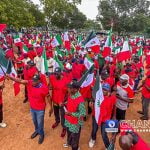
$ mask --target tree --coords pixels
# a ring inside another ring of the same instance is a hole
[[[147,20],[149,20],[150,16],[150,1],[146,0],[107,0],[100,0],[99,6],[98,9],[99,10],[98,17],[97,17],[100,22],[101,20],[101,22],[105,28],[106,29],[108,30],[110,28],[112,21],[114,24],[114,30],[119,32],[124,31],[126,32],[127,31],[131,32],[144,31],[144,30],[149,24]]]
[[[86,21],[86,17],[79,11],[75,4],[80,2],[79,0],[75,0],[71,2],[72,1],[66,0],[41,0],[41,1],[44,6],[44,10],[48,23],[52,25],[62,29],[71,28],[82,28],[84,24],[84,21]]]
[[[44,14],[39,10],[38,6],[34,5],[31,1],[27,0],[1,0],[0,3],[0,21],[1,23],[5,23],[9,26],[14,26],[16,28],[26,27],[39,26],[43,25],[44,21]]]

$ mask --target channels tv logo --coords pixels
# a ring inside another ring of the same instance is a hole
[[[105,131],[108,132],[113,132],[111,133],[115,132],[119,132],[118,131],[119,122],[116,120],[107,120],[106,122],[106,126]]]

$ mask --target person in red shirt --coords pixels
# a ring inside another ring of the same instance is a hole
[[[143,65],[140,61],[139,57],[136,56],[136,58],[135,56],[132,64],[132,67],[135,72],[135,76],[136,74],[135,79],[135,84],[133,89],[134,91],[138,89],[137,88],[141,79],[142,79],[143,75],[143,70],[144,72]]]
[[[142,87],[142,111],[139,111],[137,112],[143,115],[141,118],[143,120],[148,120],[150,118],[149,114],[150,110],[149,111],[150,101],[150,71],[148,74],[147,72],[147,77],[146,78],[143,82],[142,85],[141,84],[138,88],[138,90]]]
[[[6,123],[3,122],[3,106],[2,93],[4,86],[5,85],[0,85],[0,126],[1,128],[5,128],[7,126]]]
[[[125,120],[126,112],[127,108],[128,110],[129,104],[129,103],[133,103],[134,97],[134,92],[132,88],[129,83],[129,76],[126,74],[124,74],[120,76],[120,80],[117,84],[116,90],[117,88],[116,95],[117,99],[116,106],[116,118],[119,122],[121,120]]]
[[[116,97],[113,95],[111,95],[111,88],[109,84],[108,83],[104,83],[102,86],[103,91],[104,99],[100,107],[100,114],[98,123],[96,122],[95,117],[95,110],[93,111],[92,124],[92,129],[91,138],[89,142],[89,146],[91,149],[94,145],[96,140],[96,135],[98,130],[98,126],[101,126],[101,130],[102,138],[106,148],[108,148],[110,144],[109,139],[106,132],[105,131],[106,121],[112,119],[110,118],[115,118],[115,111]]]
[[[49,91],[48,86],[45,85],[40,82],[40,76],[38,75],[33,76],[32,80],[24,80],[17,78],[12,77],[9,75],[7,75],[7,78],[12,80],[21,84],[27,85],[29,90],[28,91],[28,95],[30,106],[32,118],[34,124],[35,130],[35,132],[31,135],[31,139],[35,138],[38,134],[39,135],[39,139],[38,143],[41,144],[43,143],[44,139],[44,119],[46,104],[46,96],[51,108],[51,103],[49,97]],[[51,111],[50,109],[50,113],[51,115]]]
[[[24,68],[23,72],[24,76],[24,80],[31,80],[37,71],[37,69],[33,61],[31,60],[29,61],[28,61],[26,66]],[[26,103],[28,100],[28,88],[26,84],[25,89],[25,98],[23,102],[24,103]]]
[[[149,148],[148,146],[140,136],[133,131],[127,131],[125,134],[120,136],[119,139],[119,144],[122,149],[123,150],[150,150],[150,146]]]
[[[75,60],[75,61],[72,66],[72,70],[73,78],[78,79],[76,80],[80,80],[85,69],[85,68],[84,64],[80,64],[79,61],[79,59]]]
[[[65,119],[64,118],[64,110],[62,105],[64,102],[66,98],[67,93],[67,89],[68,79],[66,79],[66,76],[65,78],[61,71],[61,68],[57,67],[55,69],[55,73],[54,75],[50,75],[49,82],[50,80],[50,88],[52,91],[52,97],[51,95],[52,99],[54,112],[55,119],[55,123],[52,126],[53,129],[57,127],[59,124],[61,120],[62,129],[63,128],[62,130],[61,137],[64,137],[66,133],[66,130],[64,124]]]

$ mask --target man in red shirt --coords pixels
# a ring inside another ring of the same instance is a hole
[[[89,142],[89,146],[91,149],[94,145],[96,140],[96,136],[98,129],[99,124],[101,126],[101,130],[102,138],[106,148],[108,148],[110,144],[109,139],[105,130],[106,122],[106,121],[112,119],[110,118],[115,118],[115,111],[116,97],[114,95],[110,95],[111,93],[111,88],[109,84],[108,83],[104,83],[102,86],[103,91],[104,99],[100,107],[100,113],[98,125],[95,119],[95,111],[95,109],[93,113],[94,115],[92,118],[93,122],[92,120],[92,129],[91,138]]]
[[[24,80],[31,80],[37,71],[37,69],[33,61],[31,60],[29,61],[28,61],[26,66],[24,68],[23,72],[24,76]],[[25,100],[22,102],[25,103],[28,101],[28,88],[26,84],[25,89]]]
[[[64,118],[64,110],[62,105],[64,102],[66,97],[67,91],[68,78],[67,80],[66,77],[65,78],[61,71],[61,68],[57,67],[55,69],[55,73],[54,75],[50,75],[50,79],[49,77],[50,83],[50,88],[52,91],[52,98],[54,113],[55,118],[55,122],[52,126],[53,129],[57,127],[59,124],[61,120],[62,129],[63,128],[62,130],[61,137],[64,137],[66,133],[66,130],[64,124],[65,119]]]
[[[119,144],[122,149],[123,150],[150,150],[150,146],[149,148],[148,146],[139,135],[132,131],[127,131],[125,134],[120,136],[119,139]]]
[[[0,126],[1,128],[5,128],[7,126],[6,123],[3,122],[3,108],[2,95],[2,91],[4,87],[4,85],[0,85]]]
[[[45,85],[40,82],[40,76],[38,75],[33,76],[32,80],[24,80],[12,77],[8,75],[7,74],[8,79],[10,79],[14,81],[28,86],[28,95],[30,106],[32,118],[34,124],[35,130],[35,132],[31,135],[31,139],[35,138],[38,134],[39,135],[39,139],[38,143],[41,144],[43,143],[44,139],[44,119],[46,104],[46,100],[45,102],[46,96],[51,108],[51,103],[49,97],[49,91],[48,86]]]
[[[120,76],[120,80],[117,84],[117,88],[116,95],[117,99],[116,108],[116,119],[120,121],[121,120],[125,120],[126,111],[129,106],[129,103],[133,103],[134,97],[134,92],[132,88],[129,84],[129,76],[126,74],[124,74]]]
[[[143,115],[141,118],[143,120],[148,120],[150,118],[149,114],[150,110],[149,111],[150,101],[150,72],[148,72],[147,75],[146,79],[143,81],[142,85],[138,87],[138,91],[142,86],[142,113],[140,110],[139,113]]]

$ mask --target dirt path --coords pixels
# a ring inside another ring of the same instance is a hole
[[[6,82],[6,87],[4,90],[3,96],[4,102],[4,118],[8,125],[8,127],[4,129],[0,128],[0,150],[65,150],[62,146],[62,145],[65,141],[65,137],[64,139],[60,138],[61,127],[60,126],[56,129],[55,130],[51,129],[51,126],[54,121],[54,117],[49,118],[48,115],[48,106],[46,110],[45,123],[45,133],[46,133],[44,142],[42,145],[38,145],[37,140],[38,142],[38,138],[32,139],[31,141],[30,136],[34,130],[29,109],[29,105],[28,103],[24,104],[22,102],[24,98],[24,89],[25,88],[21,87],[22,91],[17,97],[14,97],[13,90],[12,82]],[[86,123],[85,123],[83,128],[82,130],[80,144],[81,150],[89,150],[88,145],[88,141],[90,136],[91,130],[91,119],[90,117]],[[135,120],[139,119],[140,115],[138,113],[137,115],[137,110],[141,109],[140,97],[142,96],[138,95],[135,99],[134,103],[130,105],[130,107],[127,112],[127,119],[135,119]],[[98,133],[97,141],[95,147],[91,150],[103,150],[105,149],[100,135],[100,130]],[[150,132],[148,133],[144,132],[146,133],[139,133],[145,141],[150,143]],[[121,150],[120,149],[117,142],[116,144],[117,150]]]

